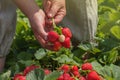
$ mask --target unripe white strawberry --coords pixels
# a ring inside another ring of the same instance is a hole
[[[59,38],[59,39],[60,42],[64,42],[65,40],[65,36],[64,35],[60,35]]]

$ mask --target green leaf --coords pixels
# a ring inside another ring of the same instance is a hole
[[[60,76],[60,72],[56,71],[53,71],[53,72],[49,74],[47,76],[46,75],[44,80],[55,80]]]
[[[90,51],[92,48],[93,47],[89,44],[80,44],[78,47],[83,50],[86,51]]]
[[[26,79],[27,80],[43,80],[44,78],[44,71],[41,69],[36,69],[32,71],[27,74]]]
[[[46,56],[47,53],[46,53],[44,49],[40,48],[42,49],[37,50],[35,54],[34,54],[36,59],[40,60],[41,59]]]
[[[95,61],[93,62],[92,63],[93,69],[95,70],[101,75],[106,79],[104,80],[119,80],[120,78],[119,73],[120,75],[120,67],[116,65],[112,64],[103,66],[99,63]]]
[[[120,26],[113,26],[110,31],[111,31],[111,32],[116,38],[120,39]]]
[[[112,49],[112,50],[102,53],[99,57],[98,55],[98,58],[101,63],[108,64],[114,63],[117,59],[118,55],[118,51],[116,49]]]
[[[79,65],[76,61],[64,54],[56,58],[53,58],[53,59],[58,61],[60,63],[66,64],[64,63],[70,64]]]
[[[9,69],[8,71],[4,73],[1,75],[0,76],[0,80],[8,80],[10,78],[11,72]]]
[[[17,55],[17,59],[24,60],[31,60],[33,56],[32,54],[25,52],[21,52]]]
[[[93,67],[94,71],[95,69],[99,74],[103,74],[101,72],[102,67],[103,68],[101,64],[96,61],[95,61],[91,63]]]
[[[120,67],[115,65],[111,64],[112,71],[113,73],[113,77],[116,79],[114,80],[119,80],[120,78]]]
[[[34,64],[36,63],[32,60],[25,60],[27,61],[23,60],[22,60],[17,61],[25,65],[26,66],[31,66],[29,65]]]

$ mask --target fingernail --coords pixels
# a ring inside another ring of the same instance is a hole
[[[52,15],[53,14],[49,13],[49,17],[52,17]]]

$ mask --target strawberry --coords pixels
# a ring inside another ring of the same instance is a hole
[[[74,65],[75,66],[72,66],[71,70],[74,71],[78,71],[78,67]]]
[[[14,79],[12,80],[26,80],[26,77],[21,74],[15,74]]]
[[[50,31],[48,34],[48,41],[53,42],[54,42],[59,38],[59,34],[58,33],[54,31]]]
[[[63,73],[64,80],[69,80],[71,78],[70,74],[66,73]]]
[[[62,28],[62,34],[66,36],[64,37],[68,37],[71,38],[72,36],[71,30],[69,28],[65,27],[66,28]]]
[[[72,77],[70,77],[69,80],[76,80]]]
[[[55,51],[58,51],[62,46],[60,42],[56,41],[53,46],[53,50]]]
[[[72,72],[75,77],[80,77],[80,73],[78,71],[74,71]]]
[[[60,68],[65,72],[68,72],[70,68],[69,65],[65,64]]]
[[[81,80],[86,80],[86,78],[82,76],[78,79]]]
[[[70,48],[71,44],[70,39],[68,36],[62,44],[65,48]]]
[[[60,42],[64,42],[65,40],[65,36],[64,35],[60,35],[59,38],[59,39]]]
[[[39,68],[39,66],[31,65],[32,66],[27,66],[24,70],[24,75],[25,75],[31,71],[37,68]]]
[[[82,64],[81,68],[83,69],[81,70],[92,70],[93,68],[91,63],[86,63]]]
[[[87,76],[87,80],[100,80],[100,78],[96,71],[92,71],[90,72],[89,72]]]
[[[52,72],[48,69],[44,69],[45,76],[46,75],[47,75],[51,73]]]

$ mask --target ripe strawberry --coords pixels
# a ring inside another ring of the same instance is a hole
[[[47,75],[51,73],[52,72],[48,69],[44,69],[45,76],[46,75]]]
[[[70,48],[71,44],[70,39],[68,36],[62,44],[65,48]]]
[[[72,36],[71,30],[69,28],[65,27],[66,28],[62,28],[62,34],[66,36],[64,37],[68,37],[71,38]]]
[[[59,39],[60,42],[64,42],[65,40],[65,36],[64,35],[60,35],[59,38]]]
[[[53,46],[53,50],[55,51],[58,51],[62,46],[60,42],[56,41]]]
[[[64,72],[68,72],[70,68],[69,65],[64,64],[61,68]]]
[[[27,67],[24,69],[24,75],[25,75],[31,71],[37,68],[39,68],[39,66],[32,65]]]
[[[100,78],[96,71],[92,71],[90,72],[89,72],[87,76],[87,80],[100,80]]]
[[[48,41],[53,42],[55,42],[59,37],[58,33],[54,31],[50,31],[48,34]]]
[[[71,76],[69,80],[76,80],[72,77]]]
[[[72,72],[75,77],[80,77],[80,73],[78,71],[74,71]]]
[[[64,80],[69,80],[71,78],[70,74],[66,73],[63,73]]]
[[[12,80],[26,80],[26,77],[21,74],[15,74],[14,79]]]
[[[81,80],[86,80],[86,78],[82,76],[78,79]]]
[[[75,66],[72,66],[71,70],[74,71],[78,71],[78,67],[74,65]]]
[[[86,63],[82,64],[81,68],[83,69],[81,70],[92,70],[93,68],[91,63]]]

